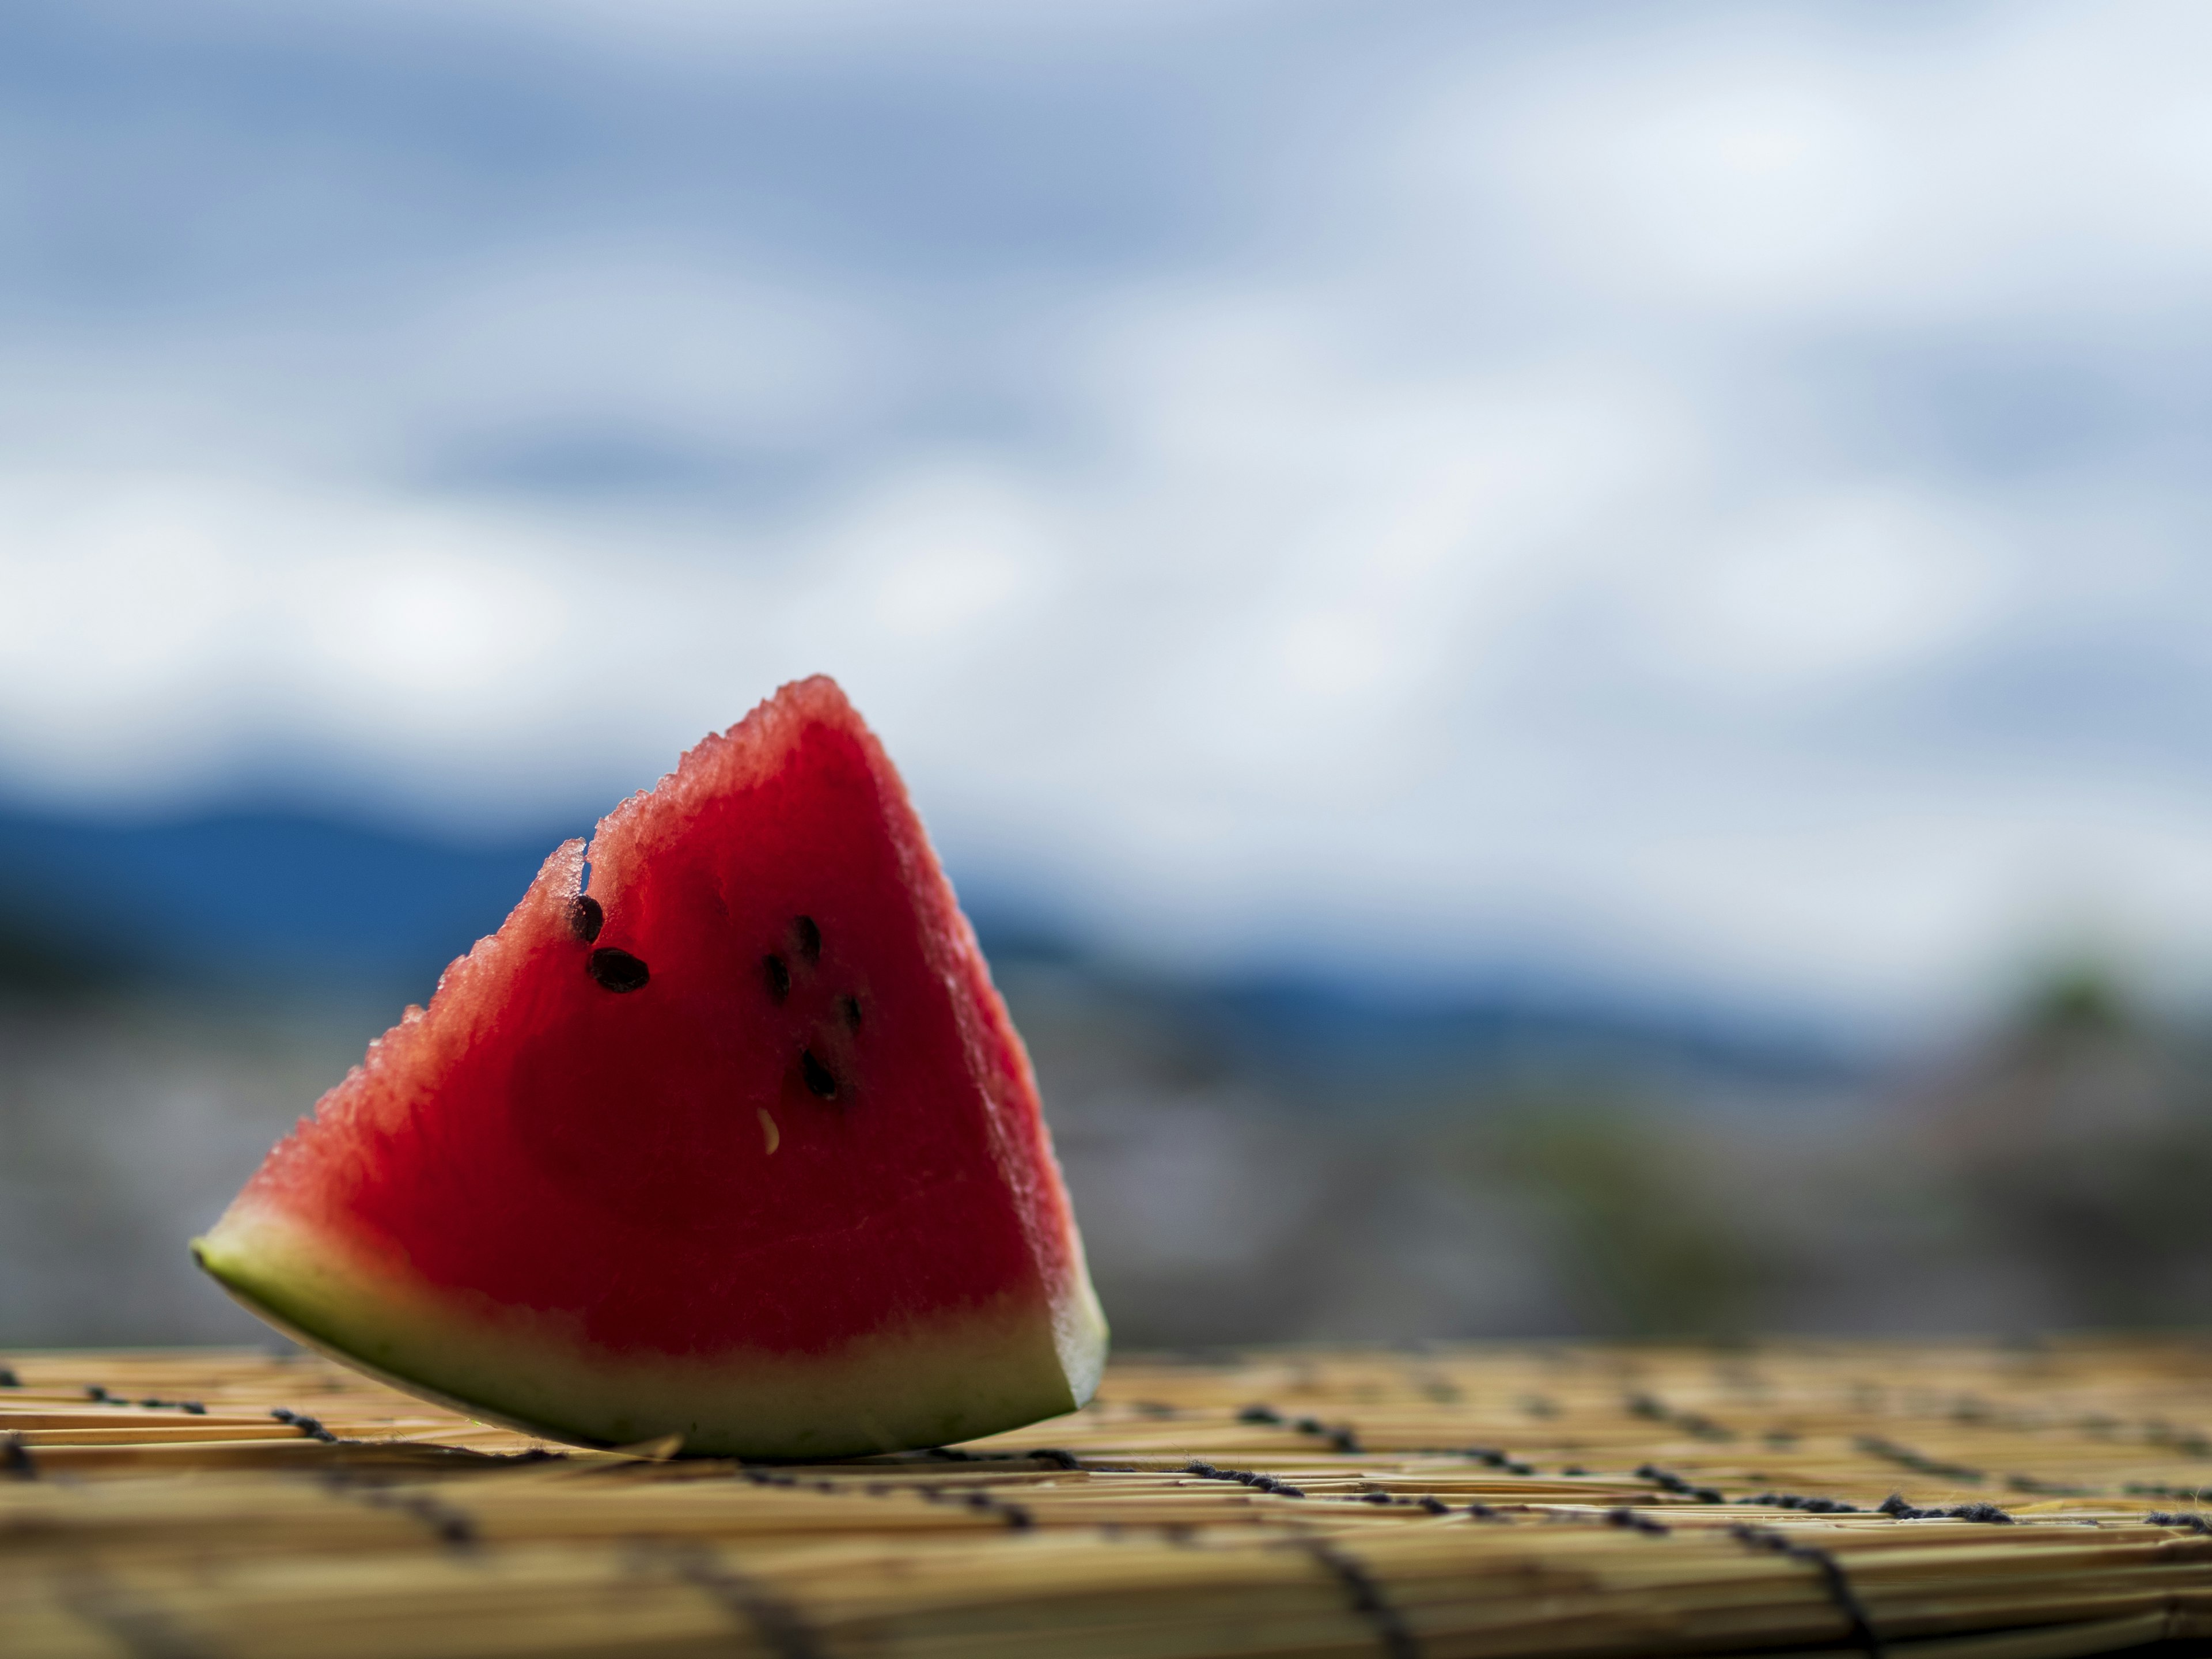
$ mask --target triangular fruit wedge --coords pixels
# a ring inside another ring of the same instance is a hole
[[[415,1393],[557,1439],[618,1446],[678,1434],[687,1453],[817,1457],[951,1443],[1073,1409],[1092,1393],[1106,1337],[1025,1054],[896,773],[837,686],[823,678],[792,684],[602,822],[588,853],[579,841],[556,849],[502,927],[447,969],[427,1012],[413,1008],[270,1155],[194,1253],[250,1309],[315,1347]]]

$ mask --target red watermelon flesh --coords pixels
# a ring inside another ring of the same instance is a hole
[[[415,1392],[555,1437],[613,1445],[679,1434],[687,1452],[814,1457],[948,1443],[1073,1409],[1096,1387],[1106,1337],[1024,1052],[896,772],[834,682],[818,678],[791,685],[601,823],[586,857],[581,842],[557,848],[501,928],[447,969],[427,1012],[413,1008],[271,1154],[195,1252],[202,1265],[252,1310],[310,1343]]]

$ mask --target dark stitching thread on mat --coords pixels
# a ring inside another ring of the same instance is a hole
[[[661,1542],[649,1554],[665,1564],[678,1577],[702,1589],[750,1627],[775,1659],[823,1659],[823,1650],[795,1607],[699,1546],[681,1547]]]
[[[2014,1517],[1993,1503],[1979,1502],[1948,1507],[1922,1508],[1912,1505],[1899,1493],[1893,1493],[1878,1507],[1879,1511],[1899,1520],[1944,1518],[1991,1524],[2015,1524]]]
[[[11,1478],[26,1480],[36,1480],[39,1476],[36,1462],[22,1434],[16,1432],[0,1437],[0,1468]]]
[[[1012,1529],[1024,1530],[1035,1526],[1034,1516],[1026,1507],[982,1491],[950,1492],[937,1486],[925,1485],[916,1488],[926,1503],[957,1503],[978,1512],[996,1515]],[[836,1491],[832,1482],[819,1482],[819,1490]]]
[[[2201,1512],[2190,1511],[2164,1512],[2149,1512],[2142,1518],[2150,1524],[2188,1528],[2200,1534],[2212,1536],[2212,1518]]]
[[[19,1388],[22,1386],[19,1376],[12,1368],[0,1364],[0,1387],[11,1388]]]
[[[354,1500],[373,1508],[397,1511],[421,1522],[444,1543],[464,1550],[481,1541],[477,1521],[465,1510],[429,1493],[404,1493],[356,1480],[335,1470],[324,1479],[325,1489],[336,1497]]]
[[[1698,1438],[1721,1442],[1734,1441],[1737,1437],[1735,1431],[1699,1413],[1671,1407],[1650,1393],[1638,1390],[1630,1393],[1624,1401],[1624,1408],[1632,1415],[1678,1427]]]
[[[338,1443],[339,1437],[331,1431],[317,1419],[311,1415],[297,1413],[285,1407],[276,1407],[270,1413],[270,1417],[278,1421],[290,1425],[303,1434],[325,1443]]]
[[[1535,1472],[1534,1466],[1525,1461],[1516,1459],[1500,1448],[1466,1447],[1455,1449],[1446,1449],[1447,1455],[1458,1455],[1519,1476],[1533,1475]]]
[[[1451,1513],[1450,1506],[1431,1494],[1414,1496],[1395,1493],[1384,1489],[1370,1488],[1354,1494],[1324,1494],[1343,1498],[1346,1501],[1362,1502],[1375,1506],[1393,1506],[1418,1508],[1432,1516],[1443,1516]],[[1294,1488],[1287,1489],[1289,1495],[1304,1497],[1304,1493]],[[1231,1478],[1239,1478],[1235,1472],[1223,1472]]]
[[[999,1516],[1012,1530],[1026,1530],[1034,1528],[1035,1521],[1031,1511],[1025,1506],[987,1492],[975,1492],[967,1500],[971,1508]]]
[[[2034,1495],[2081,1496],[2093,1494],[2094,1488],[2047,1480],[2030,1474],[2014,1474],[2005,1476],[2005,1485],[2008,1490]]]
[[[2143,1425],[2143,1431],[2149,1443],[2155,1445],[2168,1446],[2191,1455],[2212,1457],[2212,1437],[2196,1431],[2176,1428],[2161,1419],[2151,1419]]]
[[[163,1610],[141,1599],[95,1565],[83,1565],[70,1571],[63,1582],[59,1600],[73,1614],[111,1635],[133,1659],[209,1659],[210,1650],[180,1629]]]
[[[1796,1542],[1784,1533],[1771,1528],[1741,1524],[1729,1527],[1729,1534],[1751,1547],[1766,1550],[1814,1567],[1820,1574],[1832,1601],[1846,1621],[1850,1638],[1871,1659],[1887,1659],[1887,1649],[1843,1566],[1830,1552],[1814,1546]]]
[[[1304,1490],[1284,1482],[1273,1476],[1254,1471],[1220,1468],[1203,1460],[1191,1460],[1182,1472],[1203,1479],[1236,1482],[1260,1491],[1289,1498],[1301,1498],[1307,1496]]]
[[[1823,1497],[1770,1492],[1740,1500],[1741,1504],[1753,1506],[1775,1507],[1815,1514],[1863,1513],[1860,1506],[1845,1501]]]
[[[1328,1440],[1334,1449],[1349,1455],[1357,1455],[1363,1449],[1354,1427],[1349,1424],[1332,1426],[1310,1415],[1291,1419],[1272,1407],[1256,1403],[1242,1407],[1236,1415],[1239,1423],[1288,1426],[1297,1432]]]
[[[1334,1450],[1345,1455],[1360,1455],[1364,1449],[1352,1425],[1326,1425],[1315,1418],[1307,1417],[1297,1419],[1292,1425],[1298,1432],[1327,1439]]]
[[[1299,1545],[1345,1588],[1352,1609],[1368,1622],[1376,1634],[1382,1652],[1389,1659],[1421,1659],[1422,1649],[1396,1608],[1388,1601],[1376,1580],[1361,1563],[1320,1540],[1301,1540]]]
[[[1638,1477],[1652,1482],[1662,1491],[1674,1494],[1692,1497],[1702,1503],[1719,1504],[1726,1501],[1723,1493],[1717,1488],[1693,1485],[1680,1475],[1649,1462],[1638,1467],[1634,1473]]]
[[[1967,1466],[1932,1458],[1916,1450],[1877,1436],[1863,1435],[1856,1437],[1854,1443],[1856,1450],[1882,1458],[1919,1473],[1940,1478],[1979,1483],[1988,1478],[1984,1471]]]
[[[929,1461],[994,1464],[1016,1464],[1026,1462],[1040,1462],[1065,1470],[1080,1470],[1085,1467],[1080,1459],[1065,1449],[1048,1447],[1001,1454],[978,1454],[956,1447],[938,1446],[923,1449],[920,1455]]]
[[[1328,1440],[1334,1450],[1347,1455],[1359,1455],[1364,1449],[1354,1426],[1347,1424],[1331,1426],[1311,1416],[1291,1419],[1270,1406],[1256,1403],[1242,1407],[1236,1416],[1239,1423],[1289,1426],[1297,1432]]]
[[[912,1493],[927,1503],[958,1503],[980,1512],[995,1515],[1012,1530],[1026,1530],[1036,1525],[1033,1513],[1024,1505],[981,1490],[951,1491],[927,1483],[901,1488],[878,1480],[861,1486],[828,1479],[805,1480],[797,1475],[739,1463],[733,1473],[756,1486],[790,1489],[804,1488],[834,1496],[851,1496],[855,1492],[873,1498]]]

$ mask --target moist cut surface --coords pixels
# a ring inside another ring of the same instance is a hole
[[[422,1393],[559,1437],[613,1444],[681,1434],[687,1452],[809,1457],[945,1443],[1073,1409],[1095,1386],[1105,1336],[1024,1051],[895,771],[833,682],[789,685],[728,733],[703,742],[653,791],[624,803],[583,843],[557,848],[500,932],[449,968],[428,1012],[412,1010],[271,1155],[195,1253],[247,1305],[315,1345]]]

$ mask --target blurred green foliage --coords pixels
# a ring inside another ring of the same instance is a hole
[[[2212,1036],[2194,1024],[2144,1008],[2114,973],[2094,963],[2072,963],[2051,973],[2025,998],[2016,1018],[1936,1097],[1948,1174],[1990,1248],[2013,1259],[2039,1276],[2069,1322],[2119,1326],[2205,1322],[2212,1311]]]
[[[1698,1158],[1695,1139],[1645,1103],[1589,1088],[1535,1094],[1491,1107],[1470,1146],[1473,1172],[1483,1182],[1507,1182],[1542,1214],[1556,1274],[1578,1328],[1626,1335],[1740,1336],[1750,1328],[1771,1281],[1773,1243],[1739,1223],[1713,1188],[1712,1171]]]

